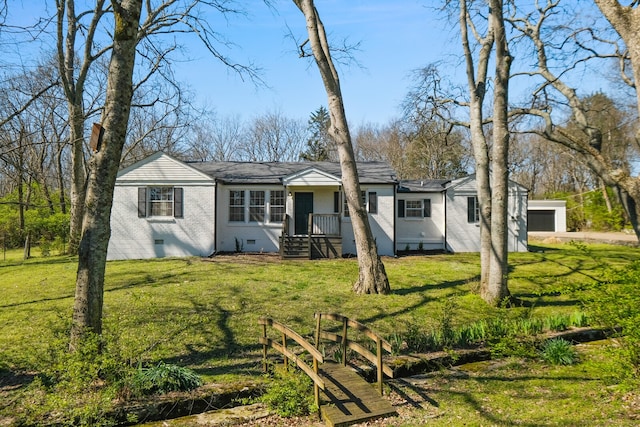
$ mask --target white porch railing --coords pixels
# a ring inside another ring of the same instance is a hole
[[[310,213],[308,222],[309,226],[308,233],[310,235],[341,236],[341,223],[339,214],[318,214]]]

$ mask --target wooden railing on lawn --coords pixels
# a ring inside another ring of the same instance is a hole
[[[383,374],[393,379],[393,370],[382,362],[383,350],[389,353],[392,351],[391,344],[366,326],[356,321],[336,313],[315,313],[316,322],[315,343],[318,348],[321,338],[341,344],[342,356],[342,364],[346,366],[347,358],[347,349],[351,349],[366,359],[376,367],[378,390],[381,396],[383,393]],[[348,328],[356,329],[375,342],[376,346],[376,355],[358,343],[348,338]],[[336,321],[342,323],[342,335],[337,334],[321,330],[321,319]]]
[[[314,395],[315,403],[319,408],[319,389],[325,390],[325,385],[324,381],[318,374],[318,364],[325,362],[322,354],[311,344],[300,335],[285,325],[270,318],[261,317],[258,322],[262,327],[262,335],[259,342],[263,345],[263,367],[266,373],[268,367],[267,360],[268,346],[283,354],[285,369],[288,365],[288,360],[292,361],[312,379],[314,383]],[[289,339],[293,340],[313,357],[312,366],[309,366],[306,361],[287,348],[287,341]],[[267,327],[271,327],[281,333],[281,342],[273,340],[267,336]]]

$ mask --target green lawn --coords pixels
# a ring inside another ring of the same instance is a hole
[[[125,358],[146,363],[162,360],[191,367],[210,381],[221,382],[260,375],[258,336],[260,332],[257,321],[260,316],[269,316],[292,327],[303,335],[311,335],[315,326],[313,312],[338,312],[366,324],[386,336],[404,331],[410,325],[426,328],[434,326],[453,309],[453,322],[460,324],[496,316],[499,310],[485,305],[474,292],[478,288],[479,259],[477,254],[448,254],[384,259],[392,290],[391,295],[354,295],[350,288],[357,275],[357,261],[353,259],[310,261],[282,261],[272,256],[222,256],[207,260],[193,258],[110,262],[107,267],[104,310],[105,332],[117,337]],[[0,266],[0,369],[16,371],[36,371],[54,337],[65,337],[72,311],[76,268],[75,259],[66,257],[37,257],[22,262],[17,251],[10,251]],[[535,246],[533,252],[510,255],[510,291],[517,297],[532,304],[532,308],[509,309],[509,316],[529,315],[542,317],[581,310],[580,294],[569,290],[575,285],[595,283],[601,276],[605,266],[623,266],[638,258],[639,249],[621,246],[556,244]],[[449,413],[454,414],[467,405],[464,394],[452,393]],[[494,387],[493,393],[510,395],[487,381],[474,381],[474,387]],[[524,416],[524,425],[537,425],[536,418]],[[583,380],[589,383],[597,373],[588,372]],[[480,390],[476,393],[489,395],[493,392]],[[557,425],[574,425],[560,421]],[[536,370],[530,376],[541,376]]]

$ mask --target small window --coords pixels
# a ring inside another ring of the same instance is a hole
[[[405,205],[405,216],[408,218],[422,218],[423,212],[422,200],[406,200]]]
[[[270,193],[270,203],[269,210],[270,222],[274,223],[278,222],[280,223],[284,221],[285,215],[285,194],[284,190],[271,190]]]
[[[244,222],[245,218],[244,199],[245,199],[244,190],[231,190],[229,193],[229,221],[234,222]]]
[[[398,199],[398,217],[401,218],[405,217],[410,218],[426,218],[431,217],[431,199],[417,200],[406,200]]]
[[[150,216],[173,216],[173,187],[149,187],[149,199],[150,207],[149,212]]]
[[[171,187],[140,187],[138,190],[138,217],[142,218],[147,217],[170,217],[183,218],[183,189]]]
[[[257,191],[251,190],[250,193],[249,218],[249,222],[264,222],[265,208],[265,191]]]
[[[368,203],[368,209],[369,213],[373,214],[377,214],[378,212],[377,192],[369,192],[368,194],[369,198]]]
[[[468,207],[468,223],[478,223],[480,216],[480,210],[477,196],[473,196],[471,197],[467,197],[468,204],[467,209]]]

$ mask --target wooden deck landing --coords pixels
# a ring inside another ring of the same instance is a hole
[[[321,405],[321,415],[327,426],[334,427],[346,426],[371,419],[397,415],[396,411],[389,402],[379,395],[374,386],[368,383],[349,367],[334,363],[323,363],[320,368],[320,374],[325,381],[325,388],[324,393],[330,402]]]

